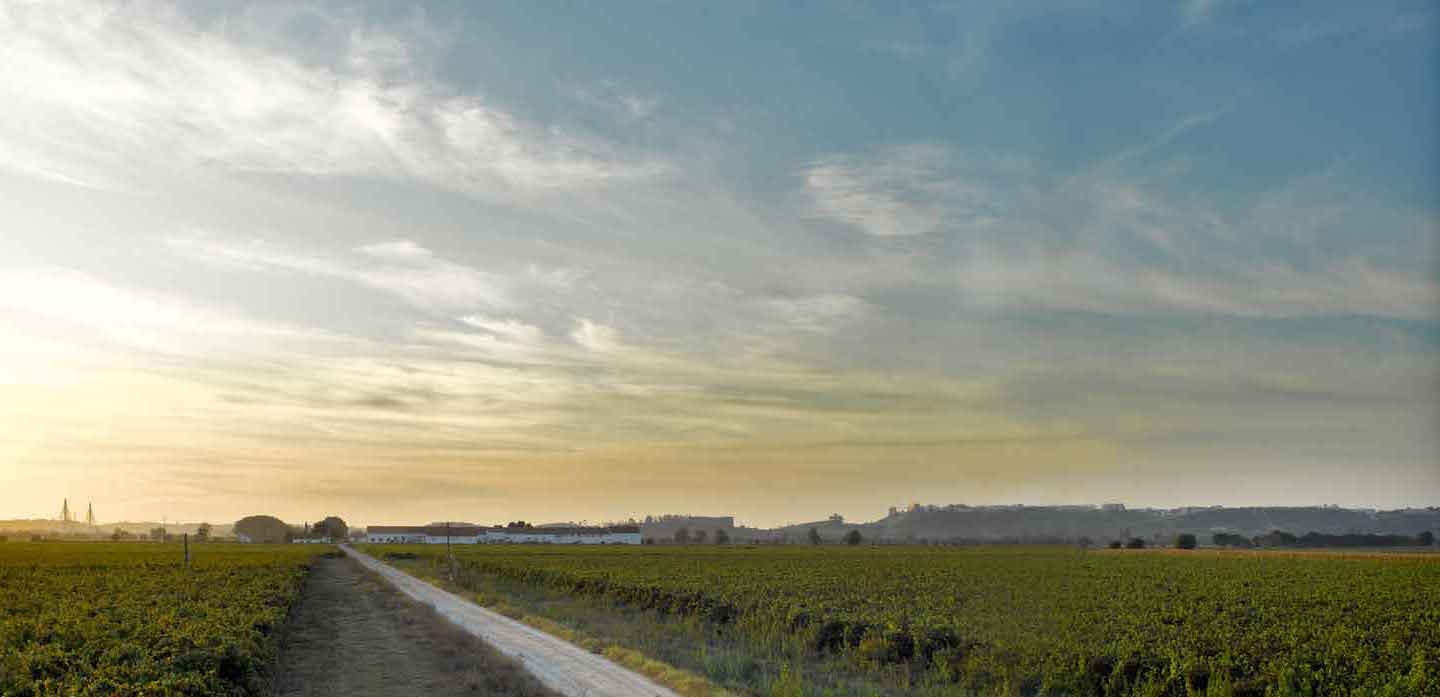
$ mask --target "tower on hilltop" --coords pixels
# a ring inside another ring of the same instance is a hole
[[[95,518],[93,512],[93,501],[87,504],[86,524],[93,528],[95,525]]]
[[[61,521],[66,522],[70,522],[73,520],[72,515],[68,506],[68,497],[62,501]]]

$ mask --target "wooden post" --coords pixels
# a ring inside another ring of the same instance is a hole
[[[188,568],[190,561],[190,554],[188,542],[188,532],[183,534],[184,552],[184,563],[186,568]]]

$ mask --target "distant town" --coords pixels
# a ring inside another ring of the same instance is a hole
[[[1433,540],[1433,531],[1440,530],[1440,507],[1376,510],[1327,505],[1303,507],[1233,507],[1131,508],[1119,503],[1046,506],[1012,505],[916,504],[891,508],[883,519],[853,523],[837,513],[824,519],[767,528],[738,525],[734,517],[668,514],[597,525],[583,525],[570,522],[534,524],[519,520],[497,526],[455,521],[410,525],[375,524],[351,527],[338,515],[296,525],[268,515],[249,516],[233,523],[181,523],[166,521],[98,523],[93,504],[85,505],[83,517],[64,499],[58,519],[0,521],[0,537],[19,539],[107,539],[117,541],[220,541],[306,544],[350,541],[383,544],[833,544],[863,542],[873,544],[1113,544],[1169,546],[1183,536],[1192,536],[1200,546],[1411,546]]]

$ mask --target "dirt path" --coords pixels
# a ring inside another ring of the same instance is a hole
[[[383,577],[402,593],[433,608],[442,615],[507,656],[515,658],[546,686],[568,697],[679,697],[676,693],[602,657],[548,634],[484,608],[474,603],[424,582],[346,546],[344,550],[362,564]]]
[[[272,694],[276,697],[380,697],[421,695],[483,697],[555,697],[519,666],[437,615],[434,611],[402,596],[351,558],[320,558],[307,581],[296,614],[284,638],[274,674]]]

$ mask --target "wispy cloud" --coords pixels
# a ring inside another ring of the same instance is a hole
[[[536,343],[544,336],[542,330],[536,326],[512,319],[493,319],[478,315],[472,315],[461,318],[463,322],[468,325],[485,331],[499,337],[523,343]]]
[[[0,148],[7,166],[50,179],[104,186],[139,168],[168,172],[177,167],[217,167],[230,170],[411,179],[481,197],[497,190],[515,193],[588,186],[613,180],[649,176],[664,167],[651,157],[627,155],[601,140],[524,121],[482,96],[462,93],[430,77],[401,41],[364,25],[349,26],[347,45],[327,62],[303,61],[242,40],[246,32],[224,25],[204,26],[167,6],[144,2],[116,6],[78,2],[8,3],[0,10],[0,95],[8,114],[0,127]]]
[[[651,94],[642,95],[613,80],[604,80],[572,88],[571,93],[576,100],[584,104],[605,110],[629,120],[643,121],[652,117],[660,108],[663,102],[659,96]]]
[[[186,351],[241,340],[250,346],[262,346],[275,341],[322,337],[322,332],[270,322],[248,319],[236,313],[168,297],[129,290],[111,285],[84,274],[63,267],[0,271],[0,310],[17,317],[27,317],[56,325],[63,332],[77,329],[95,333],[122,346],[163,351]]]
[[[1361,315],[1432,321],[1440,314],[1440,284],[1422,275],[1380,269],[1361,259],[1349,259],[1320,269],[1302,270],[1274,262],[1242,267],[1223,275],[1202,276],[1131,263],[1122,263],[1079,251],[1066,253],[992,256],[978,255],[961,265],[957,275],[961,292],[972,302],[991,307],[1030,307],[1123,315],[1165,315],[1178,312],[1256,318],[1272,318]]]
[[[174,249],[200,261],[256,270],[281,270],[341,279],[399,296],[419,308],[445,314],[489,308],[507,308],[514,303],[502,277],[464,265],[437,258],[429,250],[409,241],[387,242],[363,246],[348,254],[323,255],[260,241],[238,243],[202,237],[170,238],[167,243]]]
[[[950,174],[951,156],[947,148],[934,145],[917,144],[888,148],[869,156],[833,155],[817,160],[802,172],[804,184],[815,216],[854,226],[871,235],[886,237],[921,235],[949,226],[983,224],[991,219],[987,213],[990,198],[984,185]]]
[[[613,327],[593,321],[589,319],[580,318],[570,336],[577,344],[591,351],[598,353],[610,353],[618,350],[622,347],[619,332]]]
[[[1253,198],[1253,206],[1222,211],[1173,194],[1144,177],[1158,153],[1178,138],[1231,112],[1231,106],[1185,118],[1151,138],[1067,176],[1041,177],[1015,157],[967,158],[934,143],[890,148],[873,155],[830,156],[805,171],[804,189],[817,215],[858,227],[872,235],[892,237],[929,233],[947,238],[960,300],[989,308],[1040,308],[1124,315],[1204,314],[1268,318],[1361,315],[1432,321],[1440,316],[1440,285],[1418,265],[1397,258],[1381,262],[1373,245],[1355,239],[1317,259],[1298,254],[1344,218],[1354,199],[1332,189],[1334,166]],[[917,254],[910,273],[924,275],[944,258]],[[890,279],[901,288],[914,282],[914,275]],[[1256,254],[1257,243],[1264,240],[1272,253]]]
[[[1181,7],[1181,15],[1184,25],[1189,26],[1199,25],[1211,21],[1214,17],[1230,0],[1185,0]]]
[[[835,332],[840,326],[861,316],[868,308],[864,301],[852,296],[837,294],[822,294],[803,297],[765,300],[764,304],[785,329],[810,333],[827,334]]]

